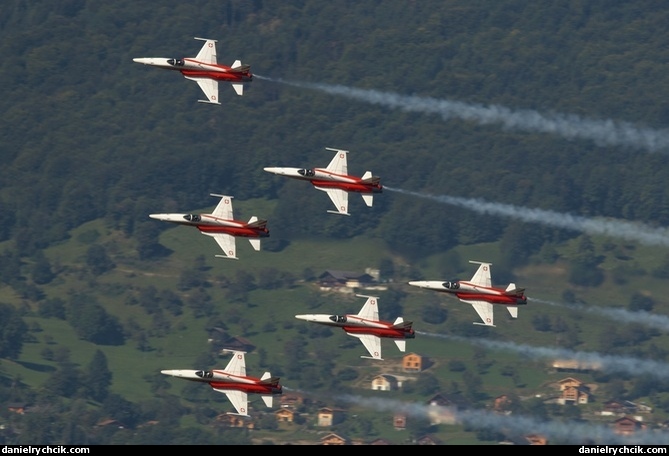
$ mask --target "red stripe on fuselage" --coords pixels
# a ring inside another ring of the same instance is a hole
[[[247,393],[264,394],[272,394],[282,390],[278,386],[255,384],[246,384],[234,382],[211,382],[210,385],[212,388],[221,389],[226,389],[237,390],[242,391]]]
[[[312,184],[316,187],[327,188],[334,188],[344,190],[349,192],[370,193],[382,193],[382,188],[380,184],[366,184],[359,182],[324,181],[320,180],[311,180]]]
[[[260,229],[245,227],[220,226],[204,225],[198,225],[197,227],[200,231],[210,233],[222,233],[240,237],[268,237],[270,232],[266,229]]]
[[[488,294],[466,293],[455,293],[458,298],[464,301],[484,301],[489,302],[495,304],[504,304],[513,305],[526,304],[526,298],[509,295],[504,295],[502,294],[498,295]]]
[[[345,326],[341,328],[348,333],[357,334],[365,334],[374,335],[379,337],[394,338],[411,338],[415,337],[413,329],[408,330],[393,328],[377,328],[361,327]]]

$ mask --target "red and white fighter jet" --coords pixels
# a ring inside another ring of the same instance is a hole
[[[356,296],[368,298],[358,314],[335,315],[323,314],[309,314],[295,315],[297,319],[329,326],[341,327],[347,334],[357,338],[361,341],[371,356],[360,356],[364,358],[382,360],[381,353],[381,338],[391,338],[401,352],[405,352],[407,339],[415,338],[415,334],[410,321],[404,321],[402,317],[398,317],[394,322],[380,321],[378,310],[378,298],[373,296],[356,295]]]
[[[238,95],[243,96],[244,84],[252,81],[253,76],[250,70],[250,65],[242,64],[240,60],[236,60],[231,66],[222,65],[217,63],[216,40],[195,37],[194,39],[206,41],[196,57],[184,58],[133,58],[134,62],[169,70],[177,70],[187,79],[196,81],[208,99],[198,101],[203,103],[220,104],[218,94],[218,82],[229,82]]]
[[[282,394],[282,387],[279,382],[280,378],[271,376],[270,372],[265,372],[261,378],[246,376],[245,351],[232,351],[233,355],[225,369],[201,370],[187,370],[183,369],[171,370],[162,370],[161,373],[167,375],[187,380],[208,383],[214,390],[225,394],[235,408],[237,413],[228,412],[228,414],[248,416],[248,394],[259,394],[266,406],[271,408],[273,404],[273,396]]]
[[[347,158],[348,151],[326,147],[325,149],[337,152],[326,168],[300,168],[278,167],[265,167],[264,170],[270,173],[291,178],[310,181],[314,187],[327,193],[337,210],[326,212],[337,214],[348,215],[348,196],[350,192],[360,193],[366,205],[371,207],[373,203],[373,194],[381,193],[383,189],[378,176],[373,176],[371,171],[366,171],[362,177],[348,175]]]
[[[232,196],[213,194],[209,195],[222,198],[211,214],[190,214],[172,213],[150,214],[150,218],[166,222],[197,227],[202,234],[213,237],[225,255],[214,255],[218,257],[223,258],[236,259],[236,237],[244,237],[248,239],[255,251],[259,251],[261,247],[261,238],[269,237],[269,232],[266,220],[261,220],[253,216],[246,222],[233,219]]]
[[[461,301],[473,306],[483,323],[474,322],[474,324],[493,326],[493,305],[502,305],[507,309],[512,318],[518,318],[518,305],[527,305],[527,299],[524,294],[524,288],[517,288],[514,283],[510,283],[505,289],[493,287],[491,281],[490,263],[474,261],[468,262],[481,265],[470,281],[457,280],[445,281],[410,281],[409,285],[441,292],[453,294]]]

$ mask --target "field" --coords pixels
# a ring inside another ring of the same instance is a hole
[[[24,308],[24,318],[31,328],[32,341],[25,343],[19,360],[2,360],[0,367],[4,375],[35,387],[45,384],[59,363],[45,358],[44,351],[66,350],[69,360],[81,368],[87,365],[97,349],[104,351],[113,375],[112,391],[136,403],[155,398],[154,385],[161,369],[222,367],[227,361],[226,355],[219,355],[215,366],[197,365],[211,353],[208,328],[223,325],[231,335],[247,338],[258,348],[247,355],[247,373],[258,376],[270,367],[288,391],[306,389],[292,380],[294,369],[286,352],[292,341],[304,334],[305,324],[293,318],[297,313],[333,313],[356,312],[365,300],[354,295],[320,291],[313,281],[303,281],[304,271],[309,269],[317,276],[328,270],[363,271],[367,268],[377,268],[382,258],[393,258],[397,275],[385,284],[389,291],[360,292],[364,294],[378,293],[381,312],[386,299],[400,299],[405,320],[413,320],[418,336],[407,343],[407,352],[414,352],[430,360],[431,366],[424,372],[435,376],[435,391],[464,392],[477,387],[476,395],[489,405],[496,396],[512,393],[525,398],[558,394],[551,384],[571,374],[550,370],[551,359],[521,354],[528,347],[560,348],[575,346],[577,351],[595,351],[606,348],[606,332],[625,323],[594,313],[572,309],[562,303],[562,294],[567,288],[589,306],[603,308],[625,308],[631,294],[640,291],[654,298],[658,314],[668,308],[661,281],[643,273],[628,281],[615,280],[609,272],[605,284],[594,289],[569,286],[566,278],[572,245],[562,246],[562,259],[552,264],[535,263],[514,272],[519,285],[526,286],[530,304],[520,308],[519,319],[513,321],[503,309],[496,310],[496,328],[484,328],[470,324],[478,319],[472,308],[454,299],[407,286],[410,271],[419,271],[424,278],[438,278],[445,260],[443,254],[425,258],[413,264],[388,251],[380,239],[356,238],[345,241],[312,239],[295,242],[280,252],[254,252],[245,240],[238,240],[238,261],[215,258],[217,246],[211,239],[188,227],[169,228],[161,235],[161,243],[173,251],[167,258],[149,263],[137,260],[133,243],[95,221],[73,231],[70,241],[48,250],[47,255],[62,270],[56,281],[44,288],[48,298],[60,297],[66,301],[72,292],[85,292],[125,326],[136,328],[121,346],[101,346],[79,339],[67,321],[37,316],[37,304],[19,299],[8,287],[0,288],[0,300]],[[370,379],[379,374],[393,373],[410,380],[419,378],[414,374],[403,374],[399,368],[403,356],[391,341],[383,341],[384,362],[376,364],[360,357],[365,352],[360,342],[335,329],[328,337],[308,340],[307,353],[326,357],[336,364],[335,372],[353,368],[359,375],[344,387],[344,392],[362,396],[378,396],[419,403],[425,401],[425,393],[369,392]],[[249,290],[246,300],[229,302],[225,280],[235,281],[241,271],[257,277],[269,268],[290,274],[295,278],[294,287]],[[182,315],[151,314],[130,298],[150,286],[175,291],[186,302]],[[393,430],[391,415],[363,409],[349,413],[372,422],[379,435],[399,444],[410,438],[410,432]],[[117,268],[97,278],[86,272],[84,254],[93,241],[106,247]],[[648,271],[659,264],[651,249],[630,249],[624,261],[608,257],[602,267],[612,271],[623,263],[632,271],[644,265]],[[496,261],[497,245],[460,246],[456,251],[461,259]],[[476,443],[473,432],[456,425],[441,426],[437,435],[447,443]],[[267,438],[291,440],[313,439],[316,431],[293,425],[283,425],[281,430],[270,433]],[[184,270],[194,270],[208,281],[203,290],[179,290],[178,283]],[[436,301],[447,311],[448,318],[441,324],[428,324],[422,317],[425,306]],[[539,316],[562,321],[567,329],[562,333],[535,330],[532,321]],[[306,391],[323,404],[331,405],[334,392]],[[190,385],[169,379],[168,391],[177,395]],[[475,268],[463,260],[461,278],[472,274]],[[138,350],[137,333],[145,334],[147,349]],[[230,408],[222,396],[211,398],[216,407]],[[653,343],[668,346],[667,336],[656,337]],[[592,382],[590,374],[578,373],[580,380]],[[258,349],[267,353],[263,363]],[[473,375],[479,385],[469,385]],[[580,343],[574,345],[569,339],[577,338]],[[459,362],[465,370],[452,367]]]

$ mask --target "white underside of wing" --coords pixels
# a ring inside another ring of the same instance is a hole
[[[217,391],[225,394],[232,404],[236,410],[238,415],[243,415],[248,416],[248,396],[246,392],[236,390],[220,389],[213,388]]]
[[[327,193],[339,213],[348,215],[348,193],[344,190],[329,188],[325,188],[315,187]]]
[[[203,232],[202,234],[212,237],[218,244],[225,255],[225,256],[233,259],[237,259],[236,254],[236,240],[234,236],[228,234],[222,233],[207,233]]]
[[[372,358],[381,360],[381,341],[379,337],[371,335],[365,334],[348,334],[354,337],[359,338],[369,353]]]
[[[205,95],[208,102],[213,103],[219,103],[218,92],[218,81],[208,78],[192,77],[186,76],[186,78],[197,82],[199,86]]]
[[[491,303],[484,301],[464,301],[472,306],[477,313],[481,319],[484,325],[490,326],[494,326],[493,321],[493,306]]]

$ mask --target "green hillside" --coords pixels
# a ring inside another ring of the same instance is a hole
[[[669,354],[667,280],[669,276],[667,131],[665,42],[662,31],[669,9],[650,1],[612,5],[608,2],[430,1],[421,2],[223,1],[100,4],[84,0],[23,2],[8,0],[0,17],[0,46],[7,64],[0,67],[2,125],[0,147],[0,341],[0,396],[5,404],[28,404],[33,414],[0,410],[2,444],[200,444],[317,443],[325,430],[363,444],[381,438],[395,444],[414,444],[426,436],[441,444],[493,444],[522,437],[519,429],[466,417],[490,411],[496,397],[509,396],[511,417],[584,423],[583,435],[548,435],[549,443],[583,443],[589,425],[610,423],[599,414],[608,401],[629,401],[653,408],[643,421],[655,432],[669,415],[669,384],[663,374]],[[160,369],[223,367],[228,357],[219,350],[228,338],[243,338],[254,346],[246,358],[249,375],[276,374],[288,392],[301,392],[313,402],[301,407],[299,423],[279,423],[260,400],[252,400],[254,430],[221,427],[216,417],[233,409],[225,397],[207,387],[164,377]],[[328,270],[362,272],[380,269],[382,290],[352,290],[379,296],[381,318],[412,320],[418,335],[406,348],[426,358],[430,366],[418,375],[401,372],[402,352],[384,339],[382,364],[359,358],[365,347],[342,331],[299,322],[294,314],[358,312],[363,298],[320,290],[317,279]],[[475,310],[456,299],[407,286],[409,280],[469,279],[476,269],[468,260],[491,261],[494,285],[525,287],[529,302],[514,320],[497,308],[494,328],[478,326]],[[215,206],[210,193],[233,195],[236,219],[267,218],[270,235],[257,253],[244,238],[237,241],[238,260],[219,259],[217,243],[190,227],[177,227],[148,218],[154,212],[207,212]],[[310,185],[263,172],[265,166],[324,167],[332,157],[326,146],[348,150],[348,173],[358,176],[371,169],[385,187],[369,208],[357,194],[350,195],[350,217],[330,215],[330,198]],[[202,43],[192,37],[216,38],[218,63],[247,62],[256,76],[240,98],[226,83],[220,83],[220,106],[202,104],[199,86],[178,74],[133,63],[133,57],[194,57]],[[409,416],[404,431],[392,428],[399,401],[421,408],[438,393],[461,405],[457,422],[430,424],[424,411]],[[588,404],[556,405],[556,381],[575,375],[592,389]],[[603,371],[563,372],[550,367],[556,357],[606,360]],[[324,430],[315,425],[319,406],[346,410],[344,421]],[[370,382],[379,373],[408,377],[396,391],[371,391]],[[96,426],[111,418],[124,428]]]

